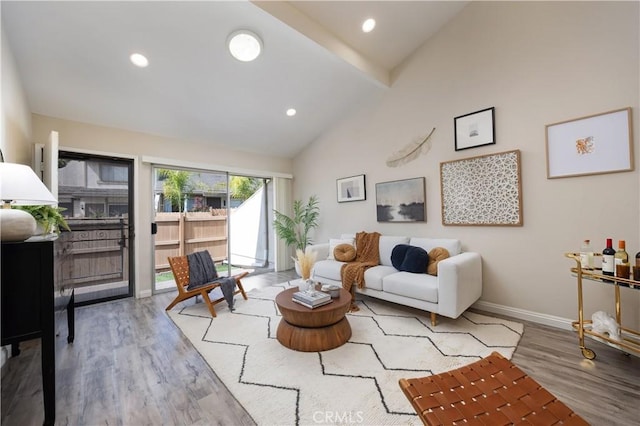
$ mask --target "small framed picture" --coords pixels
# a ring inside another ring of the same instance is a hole
[[[458,151],[471,148],[488,145],[495,144],[495,118],[494,120],[495,107],[485,109],[454,118],[455,151]]]
[[[546,125],[547,178],[550,179],[630,171],[634,169],[632,148],[633,142],[631,125],[632,121],[631,107],[621,109]]]
[[[337,200],[340,204],[342,202],[359,201],[366,200],[365,174],[355,176],[337,179]]]
[[[425,177],[409,179],[388,182],[376,183],[376,200],[377,222],[426,222],[426,216]]]

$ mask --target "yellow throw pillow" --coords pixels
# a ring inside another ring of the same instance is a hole
[[[349,262],[354,260],[356,256],[356,251],[354,246],[350,244],[340,244],[335,247],[333,255],[336,260],[343,262]]]
[[[427,267],[427,273],[431,275],[437,276],[437,265],[440,261],[445,259],[450,256],[448,250],[444,248],[440,247],[434,247],[429,253],[429,261]]]

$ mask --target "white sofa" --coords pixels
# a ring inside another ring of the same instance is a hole
[[[354,285],[357,293],[431,312],[431,324],[436,325],[436,314],[456,319],[471,305],[480,298],[482,290],[482,264],[480,254],[472,252],[462,252],[460,240],[453,239],[439,239],[381,235],[379,242],[380,264],[364,271],[365,287],[361,289]],[[407,244],[420,247],[429,252],[436,247],[444,247],[449,251],[450,257],[439,262],[437,266],[438,274],[434,276],[424,273],[415,273],[399,271],[392,266],[391,255],[393,248],[399,244]],[[319,283],[341,285],[340,271],[344,262],[336,261],[330,253],[330,243],[312,245],[311,247],[318,255],[312,271],[311,279]],[[353,239],[354,235],[342,235],[341,239]]]

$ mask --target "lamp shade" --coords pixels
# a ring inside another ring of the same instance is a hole
[[[0,163],[0,200],[16,205],[56,205],[57,201],[41,180],[29,166],[12,163]]]
[[[34,235],[36,228],[36,222],[32,215],[24,211],[10,208],[11,204],[18,205],[56,205],[57,201],[55,198],[30,167],[23,165],[11,163],[0,163],[0,199],[4,204],[0,211],[0,241],[23,241]]]

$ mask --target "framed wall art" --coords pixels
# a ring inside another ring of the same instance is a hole
[[[376,185],[376,198],[377,222],[422,222],[426,221],[425,216],[426,207],[425,196],[425,177],[378,183]]]
[[[337,201],[339,202],[361,201],[366,199],[365,174],[345,178],[337,179]]]
[[[634,169],[632,149],[631,108],[621,109],[547,125],[546,130],[547,179],[630,171]]]
[[[516,226],[523,226],[522,210],[520,150],[505,152],[440,163],[442,211],[442,225]]]
[[[455,151],[487,145],[495,144],[495,107],[485,109],[454,118]]]

